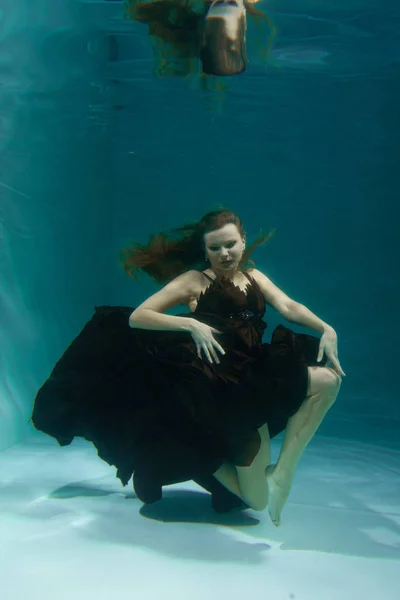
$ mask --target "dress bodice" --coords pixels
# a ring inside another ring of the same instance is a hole
[[[230,278],[222,277],[213,279],[203,272],[203,274],[210,282],[207,288],[200,294],[194,316],[215,317],[218,322],[223,322],[228,329],[237,331],[241,337],[247,339],[247,344],[251,346],[260,343],[266,324],[263,319],[265,312],[265,300],[256,280],[246,272],[242,272],[248,280],[248,286],[243,290],[233,283]]]

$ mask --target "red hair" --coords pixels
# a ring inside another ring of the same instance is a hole
[[[130,277],[137,279],[138,271],[144,272],[161,284],[165,284],[184,272],[193,268],[206,269],[205,257],[204,234],[221,228],[227,224],[233,223],[237,228],[241,236],[245,238],[245,232],[242,221],[237,214],[226,209],[219,209],[208,213],[197,222],[188,223],[183,226],[164,231],[150,237],[147,244],[134,243],[131,247],[122,250],[120,256],[123,268]],[[261,232],[257,238],[245,251],[242,258],[241,265],[245,267],[254,264],[249,258],[256,247],[264,243],[275,233],[273,231],[266,235]]]

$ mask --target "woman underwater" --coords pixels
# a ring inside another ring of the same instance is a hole
[[[279,526],[283,507],[288,497],[298,460],[336,398],[344,374],[338,359],[336,334],[333,328],[275,286],[265,274],[249,265],[249,257],[254,248],[270,236],[261,237],[246,249],[246,238],[242,221],[236,213],[223,209],[205,214],[200,221],[158,234],[145,245],[137,245],[122,251],[124,270],[134,278],[139,270],[165,285],[136,308],[115,306],[97,307],[94,315],[67,349],[36,396],[32,419],[36,428],[56,438],[60,445],[69,445],[76,435],[94,443],[100,458],[117,467],[117,475],[125,486],[132,476],[136,494],[144,502],[153,502],[162,498],[162,486],[192,479],[213,493],[214,508],[223,511],[239,505],[261,511],[267,507],[273,523]],[[271,343],[261,343],[266,324],[263,318],[266,304],[278,311],[287,321],[300,324],[321,334],[321,338],[296,333],[282,325],[273,330]],[[270,465],[270,439],[284,430],[285,434],[279,458],[275,465]],[[185,304],[191,311],[176,315],[166,314],[168,310]]]
[[[255,9],[254,4],[259,0],[202,0],[198,2],[185,0],[155,0],[151,1],[129,0],[126,13],[128,18],[148,24],[148,34],[153,40],[153,48],[155,52],[157,66],[156,71],[158,75],[181,75],[186,76],[197,72],[197,63],[200,58],[202,75],[229,76],[239,74],[245,71],[248,62],[246,48],[247,14],[251,15],[265,38],[258,41],[259,53],[265,58],[276,34],[275,25],[265,13]],[[268,37],[262,30],[264,24],[270,29]]]

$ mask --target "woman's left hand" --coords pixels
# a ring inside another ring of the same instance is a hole
[[[327,367],[331,361],[334,370],[341,376],[345,376],[345,374],[341,367],[338,357],[337,342],[337,335],[333,328],[330,328],[325,330],[320,340],[319,349],[317,360],[318,363],[322,360],[324,351],[328,359]]]

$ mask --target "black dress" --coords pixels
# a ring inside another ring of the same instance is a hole
[[[216,337],[227,354],[220,356],[220,365],[197,357],[195,345],[189,333],[131,329],[127,323],[133,307],[106,306],[96,307],[94,315],[64,353],[37,394],[32,415],[33,426],[55,438],[61,446],[70,444],[76,435],[91,441],[97,449],[99,457],[117,468],[117,476],[125,486],[135,470],[134,484],[137,495],[144,502],[153,502],[162,498],[162,486],[194,479],[213,494],[213,506],[218,510],[228,510],[241,502],[211,476],[224,461],[239,466],[250,465],[259,448],[260,438],[257,428],[267,422],[271,438],[284,430],[290,416],[297,412],[306,395],[308,380],[307,365],[326,364],[326,355],[321,363],[316,363],[319,341],[315,336],[296,333],[281,325],[274,330],[270,343],[263,343],[265,302],[258,283],[245,271],[249,284],[244,292],[227,278],[210,279],[210,284],[200,296],[195,312],[183,315],[199,320],[220,330]]]

